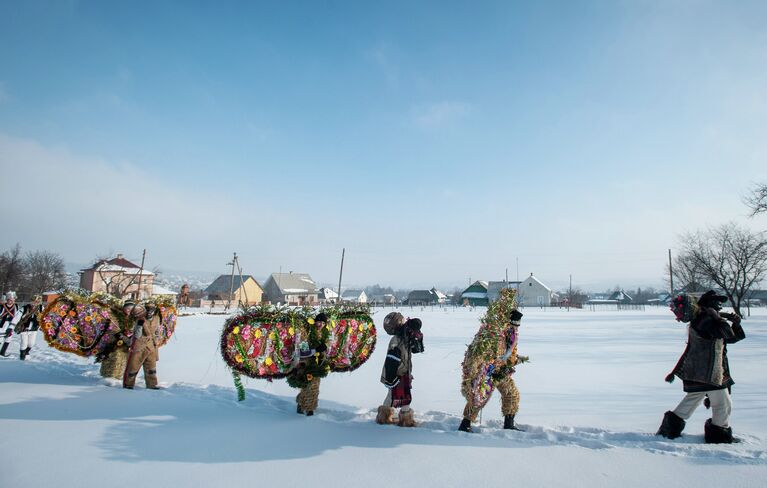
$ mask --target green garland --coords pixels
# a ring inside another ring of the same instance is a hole
[[[242,384],[240,376],[237,372],[233,371],[232,373],[236,390],[237,390],[237,397],[238,401],[244,401],[246,396],[245,390]]]

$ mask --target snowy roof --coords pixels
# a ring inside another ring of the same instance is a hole
[[[256,280],[250,275],[243,275],[241,280],[239,275],[234,275],[233,278],[231,274],[227,275],[222,274],[204,290],[205,293],[210,294],[219,294],[224,293],[228,296],[230,289],[233,291],[237,291],[241,286],[244,283],[251,279]],[[257,280],[255,284],[258,284]]]
[[[476,292],[465,292],[460,296],[463,298],[475,298],[482,299],[487,298],[487,294],[486,293]]]
[[[139,273],[143,276],[150,276],[155,274],[150,271],[146,270],[142,271],[139,267],[127,267],[111,264],[101,264],[88,269],[100,272],[114,272],[123,273],[129,275],[138,275]]]
[[[177,293],[162,286],[155,284],[153,284],[152,290],[152,294],[153,296],[158,295],[173,295],[173,296],[177,295]]]
[[[361,290],[347,290],[342,293],[342,298],[357,298],[361,297],[364,292]]]
[[[337,298],[338,294],[330,288],[326,287],[319,289],[319,292],[322,296],[324,299]]]
[[[316,292],[316,287],[315,283],[308,274],[302,273],[272,273],[271,278],[283,294],[288,293],[302,293],[311,294]]]

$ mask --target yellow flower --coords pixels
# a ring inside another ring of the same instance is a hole
[[[363,324],[360,324],[358,327],[358,329],[361,333],[364,329],[364,328]]]
[[[269,334],[269,338],[272,340],[276,340],[277,336],[278,335],[274,332],[272,332]]]
[[[118,340],[117,344],[118,346],[122,346],[123,345],[123,341],[122,340]]]
[[[235,326],[233,330],[232,329],[232,333],[236,335],[239,334],[240,329],[239,326]]]
[[[308,381],[312,381],[313,379],[313,375],[311,374],[307,374],[306,377]]]
[[[77,332],[77,328],[73,326],[69,329],[71,333],[75,333]]]
[[[365,347],[362,351],[362,355],[366,356],[368,354],[369,350],[366,348]]]
[[[254,335],[256,338],[260,338],[262,336],[262,332],[261,329],[256,329]]]
[[[295,333],[295,329],[292,327],[291,326],[288,330],[289,335],[293,336]]]
[[[87,322],[91,322],[92,320],[93,319],[89,316],[86,316],[84,320]]]
[[[315,322],[315,320],[311,318],[310,318],[307,320],[308,324],[313,325]]]
[[[235,357],[236,362],[239,363],[243,363],[244,359],[240,354],[237,354]]]
[[[268,366],[271,366],[273,362],[271,358],[269,357],[268,356],[265,360],[265,364]]]

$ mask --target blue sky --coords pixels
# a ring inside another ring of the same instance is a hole
[[[666,250],[675,246],[678,233],[732,220],[763,230],[764,221],[746,219],[741,197],[753,182],[767,180],[767,3],[761,2],[325,2],[44,2],[0,1],[0,165],[26,184],[9,189],[11,210],[18,218],[18,233],[3,233],[0,244],[56,250],[75,263],[112,250],[136,256],[146,246],[153,263],[167,268],[217,271],[235,249],[249,272],[261,276],[280,269],[310,272],[318,281],[335,281],[341,247],[347,247],[349,283],[448,287],[476,279],[501,279],[506,267],[524,276],[530,272],[555,285],[565,283],[570,273],[583,287],[661,285]],[[130,222],[140,222],[141,233],[127,228]]]

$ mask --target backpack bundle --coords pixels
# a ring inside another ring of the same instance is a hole
[[[670,309],[674,314],[677,321],[689,324],[698,312],[699,308],[697,300],[693,295],[688,294],[680,294],[673,299],[670,305]]]

